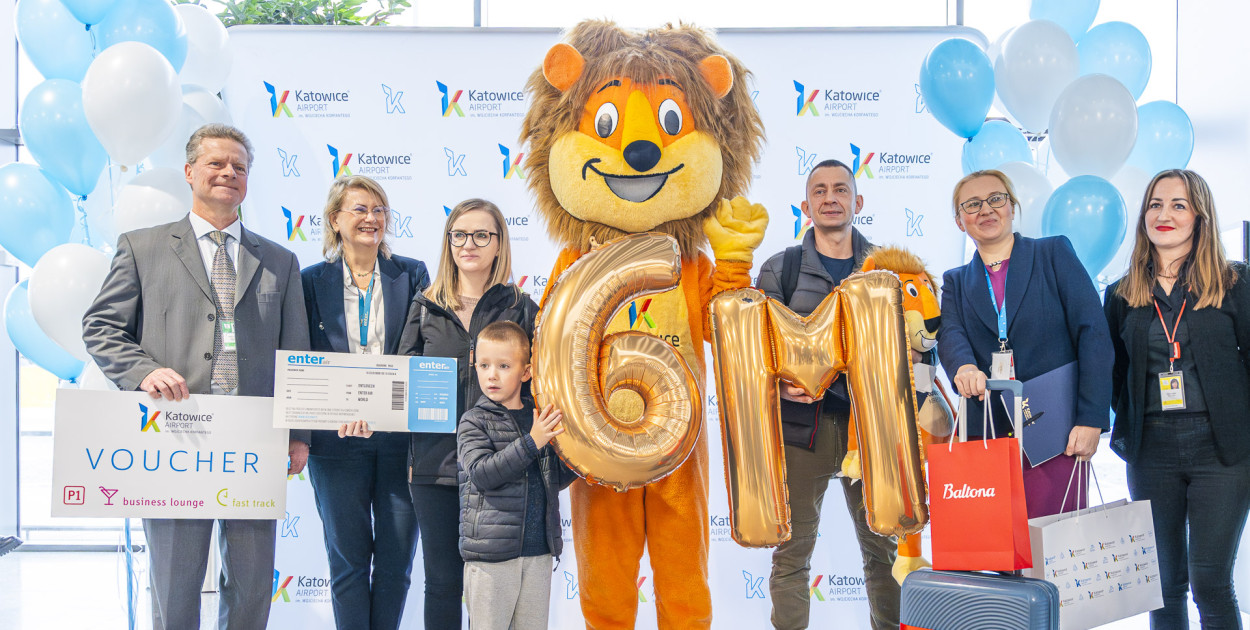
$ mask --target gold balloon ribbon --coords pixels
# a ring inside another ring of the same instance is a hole
[[[534,345],[535,393],[537,405],[553,404],[563,411],[565,432],[552,442],[568,466],[589,481],[623,491],[653,482],[673,472],[687,458],[697,441],[702,419],[702,389],[688,365],[674,348],[656,336],[634,331],[604,335],[610,321],[623,305],[640,296],[677,287],[680,281],[680,256],[676,241],[668,235],[642,232],[617,239],[580,257],[554,283],[540,314]],[[612,393],[620,389],[632,390],[642,398],[644,409],[640,418],[615,418],[606,404]]]
[[[820,397],[838,375],[845,372],[859,432],[865,502],[870,528],[883,535],[900,535],[919,531],[928,519],[916,426],[916,410],[898,276],[881,270],[851,275],[805,319],[753,288],[721,292],[711,301],[713,349],[733,538],[742,545],[753,547],[778,545],[790,538],[789,508],[785,480],[786,471],[781,426],[778,379],[784,379],[813,396]]]

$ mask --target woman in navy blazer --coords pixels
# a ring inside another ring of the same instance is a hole
[[[1024,472],[1029,517],[1059,513],[1075,458],[1088,459],[1097,450],[1100,433],[1108,429],[1113,349],[1097,292],[1066,236],[1032,239],[1012,232],[1011,225],[1018,203],[1009,179],[999,171],[989,170],[969,174],[956,185],[953,197],[956,224],[975,242],[978,251],[967,265],[946,271],[942,289],[942,321],[937,348],[944,370],[961,395],[969,399],[967,410],[969,433],[979,435],[986,382],[992,355],[1000,346],[998,303],[1005,309],[1007,347],[1013,352],[1015,378],[1023,382],[1075,361],[1078,374],[1075,422],[1064,454]],[[1011,428],[1005,413],[995,415],[999,436]],[[991,282],[996,287],[993,298],[990,292]],[[1002,405],[991,406],[1001,412]]]
[[[322,522],[331,575],[332,601],[337,628],[398,629],[408,590],[418,531],[406,480],[409,435],[405,433],[372,433],[365,419],[343,425],[338,431],[313,431],[308,465],[317,506]],[[424,263],[392,254],[385,238],[390,214],[386,194],[375,181],[362,175],[337,179],[331,186],[324,212],[324,261],[302,271],[303,288],[310,325],[311,350],[323,352],[396,354],[411,300],[430,283]]]

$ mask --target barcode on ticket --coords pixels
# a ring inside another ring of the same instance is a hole
[[[425,421],[434,421],[445,422],[448,418],[448,410],[441,408],[417,408],[417,419]]]
[[[397,411],[401,411],[405,409],[406,391],[406,381],[392,381],[392,388],[391,397],[392,410]]]

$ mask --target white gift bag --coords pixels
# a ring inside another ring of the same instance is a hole
[[[1084,630],[1163,607],[1160,573],[1150,501],[1119,500],[1092,508],[1031,519],[1029,523],[1033,568],[1023,571],[1026,576],[1047,580],[1056,585],[1060,594],[1060,626],[1066,630]],[[1080,465],[1088,462],[1078,462],[1073,477]]]

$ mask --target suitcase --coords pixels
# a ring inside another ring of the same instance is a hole
[[[920,570],[909,574],[902,585],[900,619],[902,630],[1059,630],[1059,592],[1053,583],[1038,579],[967,572]]]

